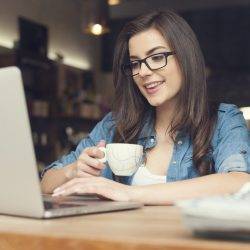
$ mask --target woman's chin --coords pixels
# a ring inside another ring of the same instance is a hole
[[[152,106],[157,107],[162,105],[162,102],[158,100],[150,100],[148,99],[149,104]]]
[[[175,96],[171,98],[168,96],[156,96],[154,97],[148,97],[147,100],[150,105],[154,107],[166,106],[167,105],[168,107],[168,104],[173,103],[177,100],[176,99]]]

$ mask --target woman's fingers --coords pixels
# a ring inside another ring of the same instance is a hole
[[[94,147],[89,147],[84,149],[77,160],[76,165],[73,176],[71,177],[81,177],[100,176],[101,174],[101,170],[105,167],[104,163],[101,162],[97,159],[100,159],[104,157],[104,153],[97,147],[104,147],[106,143],[104,142],[106,141],[102,140]]]
[[[105,140],[100,140],[98,144],[97,143],[97,147],[105,147],[106,143]]]
[[[99,160],[94,158],[90,156],[85,153],[83,153],[79,156],[77,164],[79,164],[80,167],[81,164],[85,164],[96,169],[100,170],[104,168],[104,164],[99,161]]]
[[[81,193],[91,193],[92,190],[93,192],[93,184],[91,189],[91,184],[89,190],[87,189],[88,185],[88,183],[93,182],[94,185],[96,177],[90,177],[88,178],[75,178],[62,185],[54,190],[53,194],[55,195],[53,196],[62,195],[64,196],[75,193],[80,193],[81,190]]]
[[[65,196],[73,194],[95,194],[106,198],[109,199],[120,201],[127,201],[131,198],[129,198],[129,193],[131,189],[126,185],[118,183],[115,182],[101,177],[91,177],[89,178],[76,178],[64,184],[58,188],[54,190],[53,196]]]
[[[86,173],[90,174],[94,176],[98,176],[101,174],[101,170],[105,167],[105,165],[96,159],[92,158],[87,155],[82,155],[77,161],[77,173],[76,171],[77,177],[84,177],[84,173]]]
[[[94,176],[99,176],[101,174],[101,170],[99,169],[97,169],[88,165],[84,163],[78,163],[77,166],[77,171],[76,173],[77,177],[86,177],[87,175]]]
[[[90,148],[86,148],[83,152],[84,153],[91,157],[95,158],[100,159],[104,157],[104,153],[97,147],[88,147]]]
[[[72,185],[67,188],[64,189],[60,191],[58,191],[55,193],[53,193],[53,196],[66,196],[74,194],[92,194],[96,192],[91,192],[92,189],[89,189],[81,183],[76,183]]]

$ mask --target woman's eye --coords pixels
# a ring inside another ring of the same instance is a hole
[[[135,63],[131,63],[131,68],[133,69],[137,69],[139,67],[139,63],[137,62],[133,62]]]
[[[154,61],[160,61],[164,59],[164,55],[160,54],[162,55],[155,55],[150,58]]]

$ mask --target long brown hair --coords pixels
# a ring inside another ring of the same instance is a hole
[[[124,76],[121,65],[129,61],[129,54],[128,43],[130,38],[136,34],[153,27],[159,31],[168,42],[174,51],[182,73],[183,82],[177,102],[179,107],[174,118],[171,123],[170,130],[170,135],[174,141],[174,135],[178,131],[184,131],[189,134],[193,144],[193,161],[199,174],[202,175],[213,173],[213,165],[212,160],[208,156],[211,151],[211,142],[214,126],[217,119],[217,105],[211,105],[208,100],[205,71],[205,66],[204,59],[199,44],[193,31],[183,18],[171,11],[158,12],[155,11],[137,18],[127,23],[119,34],[116,44],[113,65],[113,78],[115,89],[115,95],[113,109],[113,115],[116,121],[116,127],[115,142],[135,143],[144,124],[145,117],[149,110],[154,110],[141,93],[131,77]],[[152,122],[155,122],[154,117]]]

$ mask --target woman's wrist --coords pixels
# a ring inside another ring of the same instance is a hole
[[[143,199],[143,187],[141,186],[128,186],[128,191],[129,201],[144,202]]]
[[[166,190],[168,189],[166,184],[152,184],[154,185],[136,186],[128,186],[130,187],[129,194],[129,200],[143,203],[145,205],[173,205],[173,200],[167,200],[166,197],[168,197]]]

